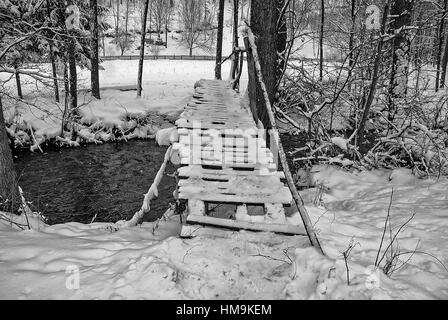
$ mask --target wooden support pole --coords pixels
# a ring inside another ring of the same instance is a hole
[[[272,134],[276,146],[278,150],[279,156],[285,175],[287,183],[299,212],[309,239],[312,245],[321,253],[325,255],[316,234],[303,201],[295,185],[293,177],[288,165],[282,143],[281,142],[277,127],[276,120],[266,87],[264,83],[261,67],[254,36],[250,28],[247,28],[247,35],[245,39],[245,43],[249,43],[250,48],[246,48],[247,53],[252,55],[253,61],[255,68],[255,74],[249,75],[255,78],[260,86],[265,102],[266,109],[272,128]]]

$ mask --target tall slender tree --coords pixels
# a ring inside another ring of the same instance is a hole
[[[76,57],[76,34],[75,30],[71,29],[72,30],[67,30],[66,41],[68,59],[69,83],[69,104],[71,110],[76,110],[78,103],[77,98],[77,80]],[[59,7],[62,12],[62,16],[66,15],[65,14],[65,8],[63,2],[59,2]],[[69,6],[74,4],[73,0],[68,0],[67,3]]]
[[[54,47],[53,39],[52,38],[54,34],[51,32],[47,32],[50,34],[48,35],[49,41],[49,53],[50,61],[52,68],[52,72],[54,89],[55,97],[55,101],[59,103],[60,101],[59,90],[59,86],[57,78],[57,71],[55,58]],[[46,12],[48,21],[50,25],[52,25],[51,12],[52,8],[51,5],[50,0],[46,0]]]
[[[444,0],[443,11],[441,12],[441,16],[439,24],[438,34],[437,59],[436,66],[437,64],[436,74],[436,78],[435,91],[438,92],[439,88],[440,81],[441,67],[443,52],[444,37],[445,25],[445,21],[447,13],[448,5],[448,0]]]
[[[443,55],[441,65],[441,79],[440,81],[441,87],[445,87],[446,85],[446,76],[448,64],[448,32],[446,32],[445,37]]]
[[[116,19],[115,34],[115,38],[118,39],[119,35],[119,28],[120,12],[120,1],[122,0],[115,0],[117,1],[116,10]]]
[[[321,19],[320,23],[319,44],[319,80],[322,81],[323,79],[323,69],[324,49],[323,43],[324,39],[324,35],[325,17],[325,1],[321,0],[321,13],[320,17]]]
[[[143,75],[144,53],[145,44],[146,30],[146,26],[148,14],[149,4],[150,0],[146,0],[144,5],[143,12],[142,22],[141,39],[140,53],[139,64],[138,73],[137,92],[137,96],[141,98],[142,90],[142,79]]]
[[[223,79],[222,78],[221,70],[222,56],[223,36],[224,18],[224,0],[219,0],[218,19],[218,30],[217,34],[216,55],[215,77],[215,78],[219,80]]]
[[[233,46],[234,50],[239,47],[238,29],[239,23],[239,0],[233,0]],[[238,53],[235,53],[233,57],[232,68],[232,72],[231,76],[234,80],[238,71],[239,61],[239,57]]]
[[[99,48],[98,41],[99,35],[98,12],[98,5],[97,0],[90,0],[91,20],[91,48],[92,52],[91,57],[91,86],[92,96],[100,100],[99,70]]]

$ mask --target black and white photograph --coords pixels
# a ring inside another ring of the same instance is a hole
[[[0,0],[0,300],[167,300],[175,303],[166,314],[190,316],[274,315],[281,311],[275,302],[307,300],[448,300],[448,0]],[[230,301],[230,304],[207,306],[207,301]]]

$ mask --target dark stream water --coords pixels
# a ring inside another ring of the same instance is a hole
[[[115,222],[122,219],[129,219],[141,207],[144,195],[151,185],[158,170],[164,159],[166,148],[157,146],[155,141],[133,141],[125,143],[110,143],[102,145],[88,145],[83,147],[56,151],[49,151],[44,154],[27,152],[18,154],[15,160],[15,167],[19,177],[19,183],[23,190],[28,201],[32,201],[32,209],[42,212],[50,224],[73,222],[90,223],[93,217],[97,215],[95,222]],[[159,198],[152,202],[151,213],[145,217],[145,221],[153,221],[161,216],[165,212],[173,198],[172,193],[175,187],[175,179],[165,175],[159,188]],[[169,164],[166,173],[170,174],[174,172],[175,168]]]

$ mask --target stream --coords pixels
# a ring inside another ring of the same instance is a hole
[[[128,142],[116,142],[99,145],[89,145],[78,148],[65,149],[50,151],[44,153],[20,152],[15,155],[15,167],[19,180],[19,184],[22,188],[32,210],[41,212],[47,219],[47,224],[55,224],[71,222],[90,223],[96,215],[95,222],[115,222],[119,220],[131,218],[140,208],[145,194],[151,185],[163,161],[167,148],[158,146],[154,140],[135,140]],[[175,179],[165,175],[159,187],[159,198],[151,202],[151,212],[145,217],[144,221],[153,221],[162,216],[168,207],[174,200],[172,194],[175,188]],[[174,173],[175,168],[169,163],[166,173],[170,174]]]

